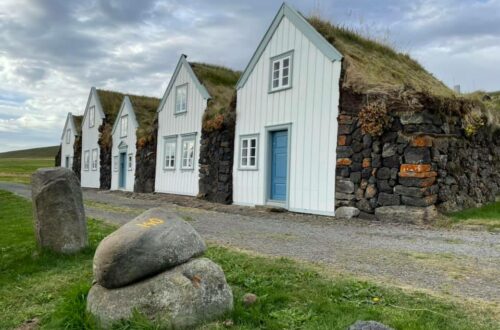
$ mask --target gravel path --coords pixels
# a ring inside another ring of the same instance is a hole
[[[398,286],[422,290],[463,299],[472,299],[485,302],[500,304],[500,235],[484,231],[452,230],[380,223],[364,221],[341,221],[326,217],[285,213],[270,213],[266,210],[213,204],[186,197],[150,194],[137,194],[91,190],[85,189],[84,194],[87,215],[118,224],[125,223],[147,208],[158,206],[175,209],[187,220],[209,241],[273,256],[282,256],[319,263],[335,273],[348,274]],[[0,188],[30,198],[29,186],[18,184],[0,183]]]

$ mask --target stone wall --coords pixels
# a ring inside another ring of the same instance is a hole
[[[73,171],[77,177],[80,182],[81,180],[81,166],[82,146],[82,137],[83,136],[79,135],[75,137],[75,141],[73,147],[73,153],[74,155],[72,167]]]
[[[108,190],[111,188],[112,160],[112,124],[105,118],[102,125],[99,126],[99,130],[100,134],[99,137],[98,142],[100,149],[100,189]]]
[[[200,158],[199,162],[200,168],[199,191],[199,198],[205,199],[210,201],[227,204],[232,204],[232,174],[234,151],[235,126],[236,120],[235,114],[236,98],[234,97],[231,103],[229,113],[225,115],[216,129],[208,129],[207,125],[203,125],[200,146]]]
[[[418,112],[399,111],[389,110],[390,121],[388,125],[380,136],[373,136],[363,133],[359,117],[360,110],[367,101],[367,96],[356,94],[344,89],[341,98],[341,108],[338,120],[339,130],[337,153],[336,186],[336,208],[344,206],[357,207],[360,211],[360,217],[373,218],[379,209],[385,215],[388,209],[398,211],[432,207],[436,206],[443,211],[457,210],[482,204],[493,201],[500,190],[500,132],[484,127],[470,137],[466,136],[459,116],[446,115],[430,103],[429,108]]]
[[[154,192],[155,186],[156,156],[157,148],[158,121],[156,117],[153,126],[153,131],[151,135],[146,137],[138,137],[136,145],[136,160],[135,175],[134,192],[145,193],[150,193]]]
[[[61,166],[61,156],[62,150],[62,146],[60,143],[58,150],[57,154],[56,154],[54,162],[54,166],[57,167]]]

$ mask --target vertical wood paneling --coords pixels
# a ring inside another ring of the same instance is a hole
[[[65,161],[66,157],[70,157],[71,161],[73,159],[74,155],[74,150],[73,148],[76,137],[75,136],[76,128],[73,121],[72,117],[67,116],[67,121],[65,124],[63,135],[61,142],[61,161],[59,165],[59,166],[64,167],[65,167]],[[70,136],[70,142],[66,144],[67,130],[67,129],[71,129]]]
[[[285,124],[291,123],[291,139],[289,191],[289,210],[325,214],[333,214],[334,208],[335,146],[336,142],[340,69],[340,62],[331,62],[285,17],[281,22],[246,83],[238,92],[237,117],[235,144],[235,157],[233,173],[233,199],[236,204],[249,205],[266,204],[267,174],[268,164],[266,126]],[[294,50],[292,81],[292,89],[274,93],[268,93],[270,68],[270,58],[290,50]],[[259,134],[259,166],[257,171],[243,171],[238,169],[240,150],[239,141],[240,135]]]
[[[113,141],[112,152],[112,165],[111,169],[112,171],[111,190],[118,190],[133,191],[135,182],[135,165],[136,145],[137,137],[136,132],[137,128],[136,124],[132,118],[133,116],[133,110],[130,105],[130,103],[125,103],[124,109],[120,115],[116,120],[120,120],[124,115],[128,115],[128,128],[126,137],[120,137],[121,133],[120,122],[117,123],[117,127],[112,137]],[[118,170],[115,172],[115,156],[118,156],[118,163],[119,161],[119,156],[120,152],[126,152],[127,156],[126,173],[126,182],[124,189],[119,188],[119,162],[117,165]],[[132,153],[132,169],[128,171],[128,155]],[[127,150],[119,149],[119,145],[123,142],[127,145]]]
[[[100,149],[98,143],[99,133],[98,129],[101,124],[103,119],[101,116],[102,111],[97,108],[99,106],[96,102],[92,94],[88,107],[95,106],[95,123],[93,127],[89,127],[89,118],[88,113],[85,117],[82,125],[82,144],[81,167],[81,187],[100,188]],[[97,149],[98,165],[97,170],[93,171],[91,166],[92,154],[92,149]],[[89,169],[85,171],[84,162],[84,155],[86,150],[89,150],[90,156]]]
[[[155,190],[157,192],[196,196],[199,190],[198,182],[199,180],[199,154],[201,134],[202,117],[207,105],[206,101],[199,92],[191,78],[184,65],[175,78],[174,86],[168,96],[163,108],[159,114],[159,120]],[[195,133],[195,147],[194,170],[181,170],[181,157],[182,139],[181,135]],[[177,135],[176,166],[175,170],[164,170],[163,166],[164,158],[164,137],[173,135]],[[187,113],[176,115],[174,114],[175,104],[175,87],[188,83],[188,88]]]

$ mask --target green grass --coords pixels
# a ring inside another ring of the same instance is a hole
[[[233,329],[342,329],[359,319],[379,320],[397,329],[492,329],[499,325],[489,317],[490,311],[467,307],[419,293],[408,293],[398,289],[381,287],[368,282],[345,278],[329,278],[311,266],[299,264],[287,259],[273,259],[251,255],[211,245],[206,255],[223,267],[235,297],[235,310],[217,321],[204,325],[205,329],[223,329],[223,321],[230,319],[234,322]],[[85,312],[86,297],[92,281],[92,257],[98,242],[114,229],[97,221],[89,220],[90,247],[83,252],[72,256],[58,256],[50,253],[37,251],[34,240],[30,202],[7,192],[0,191],[0,275],[0,330],[13,328],[30,319],[38,319],[42,329],[97,329],[96,321]],[[140,315],[135,315],[131,320],[115,325],[114,329],[162,329],[161,325],[153,324]],[[249,291],[259,296],[257,304],[247,308],[242,305],[242,296]]]
[[[14,182],[19,183],[30,183],[31,179],[31,174],[39,168],[44,167],[53,167],[55,162],[54,158],[0,158],[0,181]]]
[[[59,146],[52,146],[48,147],[45,147],[21,150],[5,152],[0,154],[0,159],[3,158],[54,158],[58,152]]]
[[[496,230],[500,229],[500,202],[495,202],[479,208],[475,208],[469,209],[454,213],[448,215],[453,223],[464,225],[475,225],[484,226],[491,230]]]

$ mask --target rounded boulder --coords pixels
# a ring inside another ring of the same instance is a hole
[[[99,245],[94,256],[93,265],[94,277],[97,283],[106,288],[118,288],[157,274],[185,262],[194,257],[202,255],[206,251],[206,246],[203,240],[190,224],[181,219],[178,215],[161,208],[155,208],[145,212],[123,226],[104,239]]]

